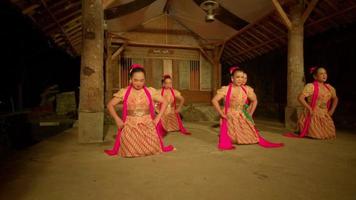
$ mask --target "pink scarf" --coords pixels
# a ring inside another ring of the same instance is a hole
[[[312,114],[308,113],[305,119],[303,129],[300,133],[301,134],[297,135],[293,133],[287,133],[283,134],[284,136],[289,137],[298,138],[302,138],[306,136],[308,132],[310,126],[311,120],[311,115]],[[313,82],[314,88],[314,93],[313,91],[312,99],[310,105],[313,111],[315,108],[319,93],[319,85],[317,81],[315,81]],[[330,109],[330,101],[328,101],[327,104],[327,108]],[[324,85],[330,92],[330,88],[325,84]]]
[[[234,149],[234,145],[233,147],[232,144],[230,137],[228,135],[228,124],[226,119],[222,119],[222,123],[220,128],[220,132],[218,148],[221,150],[229,150]],[[258,137],[259,141],[259,145],[266,148],[272,148],[284,146],[284,144],[282,143],[273,143],[268,141],[261,136],[258,129],[254,126],[254,128],[255,132]],[[225,115],[227,115],[227,112],[230,105],[230,101],[232,88],[232,84],[229,84],[229,85],[225,101]],[[247,95],[247,91],[242,86],[242,88],[246,93]],[[253,117],[249,116],[247,117],[253,119],[251,118]]]
[[[181,133],[186,135],[190,135],[192,134],[188,132],[183,125],[181,118],[179,114],[180,113],[175,113],[176,115],[177,120],[179,127]],[[174,110],[176,110],[176,98],[173,88],[170,88],[171,93],[173,97]],[[164,88],[162,88],[161,93],[162,97],[164,94],[164,90],[165,92]],[[162,128],[164,131],[163,127],[162,125]],[[165,132],[167,132],[166,130]]]
[[[105,153],[109,155],[110,156],[117,155],[120,147],[121,131],[123,130],[119,129],[117,132],[117,134],[114,146],[113,147],[111,150],[105,150]],[[127,117],[127,101],[132,88],[132,85],[128,86],[128,87],[124,97],[123,104],[122,118],[123,122],[125,122]],[[167,146],[164,146],[161,136],[162,133],[158,132],[160,131],[157,126],[158,126],[157,124],[156,129],[157,133],[162,151],[164,152],[168,152],[173,150],[175,148],[171,145]],[[148,99],[149,103],[150,114],[152,119],[153,120],[155,116],[153,104],[151,95],[147,89],[145,85],[144,88],[143,88]]]

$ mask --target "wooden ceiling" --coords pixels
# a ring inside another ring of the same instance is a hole
[[[65,50],[73,56],[78,56],[81,52],[81,38],[82,34],[81,13],[81,0],[8,0],[22,10],[23,14],[31,18],[35,25],[41,29],[46,35],[50,36],[57,45]],[[280,47],[286,46],[287,42],[287,30],[276,11],[274,10],[254,22],[249,24],[238,31],[237,34],[225,41],[225,47],[221,59],[222,62],[230,65],[242,63]],[[315,8],[305,23],[305,36],[308,37],[336,27],[345,26],[356,22],[356,0],[319,0]],[[305,0],[307,7],[311,0]],[[284,4],[284,8],[288,10],[288,4]]]
[[[32,20],[37,27],[43,31],[46,35],[51,37],[56,44],[60,47],[66,50],[70,55],[75,56],[80,55],[81,47],[82,26],[81,25],[81,0],[9,0],[14,4],[21,9],[22,13],[32,19]]]
[[[224,51],[221,58],[222,62],[228,65],[240,64],[273,50],[287,45],[288,30],[282,21],[276,10],[275,10],[253,23],[252,23],[242,29],[233,37],[226,41]],[[319,0],[319,1],[307,20],[304,27],[305,37],[309,37],[328,30],[331,28],[335,28],[348,25],[356,22],[356,1],[352,0]],[[306,7],[312,1],[306,1]],[[287,4],[284,9],[288,10]]]

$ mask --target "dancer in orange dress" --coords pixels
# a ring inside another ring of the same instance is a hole
[[[109,155],[116,155],[118,154],[123,157],[136,157],[152,155],[170,151],[174,149],[173,146],[164,146],[162,141],[161,134],[158,133],[157,125],[158,125],[162,115],[167,106],[167,101],[153,88],[147,88],[145,85],[145,71],[142,66],[135,64],[131,66],[130,75],[130,85],[126,88],[124,88],[115,93],[113,98],[107,105],[110,114],[114,119],[118,128],[118,132],[113,149],[104,151]],[[122,118],[119,117],[115,110],[115,106],[122,102],[123,104],[123,111]],[[160,112],[155,116],[153,104],[153,101],[159,102],[161,106]]]
[[[172,79],[170,75],[164,75],[162,81],[162,86],[161,95],[166,99],[168,103],[168,107],[167,108],[163,114],[161,119],[163,128],[166,132],[180,131],[183,134],[187,135],[191,135],[184,127],[181,118],[179,114],[184,103],[184,99],[180,92],[178,90],[174,89],[173,88],[172,83]],[[179,104],[177,106],[177,102],[178,100]]]
[[[261,146],[269,148],[283,146],[283,143],[273,143],[269,142],[262,137],[255,126],[252,116],[257,106],[257,98],[252,88],[248,86],[244,86],[244,71],[237,67],[230,68],[231,82],[228,86],[224,86],[220,89],[212,100],[212,104],[221,116],[220,135],[218,148],[222,150],[226,150],[233,149],[232,143],[241,144],[253,144],[257,143]],[[225,98],[225,106],[224,111],[220,108],[219,101]],[[247,110],[246,105],[247,99],[250,103],[251,108]]]
[[[306,84],[298,99],[305,108],[304,112],[299,116],[298,123],[299,131],[300,131],[299,135],[295,135],[290,133],[285,136],[299,137],[303,137],[307,136],[316,139],[331,139],[336,138],[336,133],[334,123],[332,117],[334,113],[338,103],[338,98],[336,94],[336,90],[330,84],[326,83],[327,79],[327,72],[325,68],[321,67],[314,67],[310,68],[310,70],[315,82]]]

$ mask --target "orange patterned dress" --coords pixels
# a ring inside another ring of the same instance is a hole
[[[137,90],[132,89],[127,101],[127,112],[128,114],[121,133],[121,139],[120,144],[119,155],[123,157],[135,157],[152,155],[161,153],[162,151],[156,128],[154,123],[150,115],[148,99],[143,89]],[[113,95],[121,100],[119,101],[122,102],[124,98],[127,88],[124,88]],[[154,96],[159,95],[154,88],[147,88],[153,98]]]
[[[332,139],[336,137],[336,133],[334,123],[331,117],[328,113],[327,103],[331,98],[336,96],[336,91],[331,85],[327,84],[327,87],[322,85],[319,87],[319,91],[318,96],[314,110],[314,114],[311,116],[311,120],[307,135],[312,138],[319,139]],[[312,96],[314,92],[314,86],[312,83],[308,83],[304,88],[302,94],[307,98],[307,102],[310,103]],[[308,113],[306,108],[303,113],[299,117],[298,122],[299,130],[303,130],[305,119]]]
[[[175,131],[179,131],[180,130],[176,114],[175,113],[175,109],[173,96],[170,90],[166,90],[163,95],[164,95],[163,97],[167,100],[168,104],[166,111],[164,113],[161,118],[163,127],[167,132]],[[174,93],[176,97],[182,96],[180,95],[182,94],[178,91],[174,89]]]
[[[259,142],[258,137],[255,131],[254,126],[245,116],[243,113],[243,110],[246,100],[249,99],[253,100],[256,99],[256,96],[253,89],[249,86],[245,86],[246,88],[246,94],[241,87],[237,87],[233,86],[231,93],[230,105],[229,109],[227,113],[227,118],[228,134],[231,139],[233,143],[242,144],[254,144]],[[221,97],[226,97],[228,88],[228,86],[224,86],[216,92]]]

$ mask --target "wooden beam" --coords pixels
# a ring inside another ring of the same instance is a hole
[[[217,58],[220,62],[221,57],[225,47],[225,43],[223,43],[220,47]]]
[[[282,30],[280,30],[282,29],[270,21],[267,21],[266,24],[267,24],[275,29],[279,32],[282,33],[287,34],[287,32]]]
[[[319,0],[311,0],[311,1],[308,6],[306,10],[304,12],[301,19],[302,22],[300,23],[304,24],[307,19],[317,4]]]
[[[216,63],[214,61],[203,48],[199,47],[199,49],[203,56],[213,65]]]
[[[82,41],[80,40],[75,41],[73,42],[73,46],[75,46],[80,45]]]
[[[261,32],[260,28],[262,28],[260,26],[256,26],[254,30],[252,30],[252,32],[260,36],[260,38],[263,38],[263,40],[270,39],[270,36],[268,35],[266,35],[266,33]]]
[[[194,38],[199,41],[203,41],[206,42],[207,40],[205,39],[197,33],[192,30],[184,24],[180,21],[182,20],[177,19],[174,15],[170,15],[171,19],[172,19],[180,25],[191,32]]]
[[[263,20],[265,20],[265,18],[273,14],[275,12],[273,11],[271,12],[270,12],[260,18],[256,21],[252,23],[251,23],[240,30],[234,35],[230,37],[227,39],[226,39],[225,43],[226,42],[234,38],[248,30],[252,28],[257,24]]]
[[[248,49],[253,49],[253,47],[257,46],[259,44],[252,44],[252,46],[247,44],[248,41],[244,42],[244,40],[245,38],[240,37],[239,41],[246,45],[248,45]],[[256,53],[259,55],[261,55],[261,54],[258,50],[255,49],[252,51],[256,51],[255,52]],[[253,53],[254,55],[254,52],[252,52],[251,52],[253,57],[254,57]]]
[[[71,41],[70,41],[69,37],[66,32],[60,24],[56,18],[53,14],[49,9],[45,1],[43,0],[41,0],[41,2],[44,7],[49,14],[52,19],[61,31],[63,35],[69,46],[69,49],[74,52],[71,53],[76,54],[78,54],[72,45]]]
[[[246,40],[246,38],[242,36],[244,36],[244,34],[240,36],[238,41],[239,41],[245,45],[246,47],[247,45],[247,49],[248,49],[257,45],[258,45],[257,43],[253,43],[249,40]],[[249,52],[252,54],[252,57],[256,57],[255,56],[253,52]],[[250,46],[247,42],[251,43],[251,44]]]
[[[230,41],[228,44],[228,45],[233,47],[237,50],[239,51],[245,49],[245,47],[243,47],[238,43],[235,41]]]
[[[356,4],[354,5],[349,7],[343,10],[340,10],[340,11],[333,14],[329,15],[326,17],[320,19],[308,24],[306,24],[307,27],[315,25],[323,22],[332,18],[336,16],[341,15],[347,12],[351,11],[356,8]]]
[[[270,43],[280,39],[281,38],[287,37],[285,36],[280,36],[275,38],[274,38],[263,43],[250,48],[240,52],[234,55],[237,56],[242,55],[253,50],[264,46]]]
[[[237,40],[232,41],[232,43],[230,43],[242,49],[245,49],[251,47],[240,41],[242,40],[239,39],[235,39]]]
[[[233,56],[233,53],[230,53],[230,50],[226,48],[225,48],[223,52],[222,58],[224,61],[225,57],[229,57]]]
[[[338,9],[336,5],[332,2],[329,1],[331,0],[324,0],[325,3],[335,11],[339,10]]]
[[[247,31],[246,33],[252,37],[260,43],[261,43],[265,42],[260,38],[255,35],[256,34],[251,33],[251,31]],[[266,45],[269,49],[273,48],[268,45]]]
[[[81,25],[83,24],[79,23],[78,24],[71,26],[67,28],[64,29],[68,32],[72,32],[70,31],[79,27],[81,28]]]
[[[227,60],[229,64],[229,66],[238,65],[242,63],[243,59],[244,58],[233,57]]]
[[[81,10],[78,10],[58,20],[59,23],[61,23],[73,17],[74,16],[79,15],[76,17],[81,16]],[[56,25],[56,23],[51,23],[53,24],[50,24],[42,29],[45,31],[46,31]],[[67,23],[66,21],[65,23]]]
[[[121,44],[123,43],[127,43],[128,46],[135,46],[148,47],[152,47],[169,48],[187,49],[192,49],[196,50],[203,49],[207,49],[209,48],[204,48],[197,46],[184,45],[166,44],[162,44],[148,43],[144,43],[128,41],[116,40],[113,38],[112,42]],[[211,50],[210,48],[209,50]]]
[[[63,27],[66,27],[71,25],[72,23],[81,24],[82,18],[81,14],[80,16],[78,16],[67,22],[63,24]]]
[[[231,49],[225,48],[222,56],[223,61],[225,58],[233,57],[234,54],[235,53],[230,50]]]
[[[121,17],[131,13],[133,13],[150,5],[156,1],[157,0],[133,0],[135,1],[130,1],[126,3],[109,8],[106,7],[104,10],[104,17],[107,21],[108,20]]]
[[[78,41],[81,41],[83,39],[80,37],[74,37],[76,38],[72,38],[71,42],[74,43]]]
[[[272,35],[272,37],[267,38],[269,39],[273,38],[273,34],[274,35],[277,35],[275,34],[268,29],[269,28],[265,26],[267,25],[263,25],[261,24],[258,26],[264,30],[264,31],[270,33],[268,34]],[[279,41],[283,43],[284,45],[285,43],[285,41],[281,38]],[[288,34],[284,32],[282,33],[284,34],[279,34],[279,36]]]
[[[123,44],[121,47],[112,54],[111,59],[112,61],[116,59],[116,57],[120,55],[127,45],[128,44]]]
[[[75,36],[71,38],[70,37],[71,42],[75,41],[76,40],[81,40],[82,39],[82,35],[80,34],[79,34]]]
[[[246,42],[248,41],[244,41],[241,35],[237,40],[238,41],[244,45],[245,47],[249,48],[255,44],[250,45]]]
[[[59,6],[63,7],[61,6],[65,7],[61,4],[64,4],[68,2],[68,0],[63,0],[59,1],[55,1],[57,2],[49,5],[48,4],[49,9],[53,10],[57,10],[55,8],[59,7]],[[75,1],[79,1],[77,0],[72,0]]]
[[[244,50],[246,48],[240,48],[240,49],[235,46],[234,44],[230,43],[230,46],[226,47],[226,51],[227,50],[233,55]]]
[[[31,15],[35,9],[36,9],[41,6],[38,4],[34,4],[22,10],[22,13],[26,15]]]
[[[262,29],[260,30],[264,32],[269,34],[267,34],[268,36],[268,38],[270,38],[276,35],[276,32],[270,29],[273,29],[268,26],[266,25],[268,24],[259,24],[258,27]]]
[[[104,10],[108,8],[111,4],[115,2],[115,0],[102,0],[103,4],[103,8]]]
[[[75,29],[70,30],[72,31],[67,31],[66,29],[66,31],[69,36],[72,36],[77,34],[81,34],[82,33],[78,33],[82,31],[82,27],[80,26]]]
[[[79,28],[74,30],[68,33],[69,38],[73,37],[77,37],[77,35],[82,35],[82,34],[81,30],[82,32],[82,27]]]
[[[287,15],[278,1],[279,0],[272,0],[272,2],[275,8],[282,19],[282,20],[287,28],[290,30],[292,28],[292,24],[290,20]]]
[[[79,27],[81,28],[75,29],[76,30],[69,32],[71,33],[67,33],[69,39],[70,38],[77,37],[79,36],[77,35],[82,36],[82,27]]]
[[[234,49],[238,52],[244,51],[242,50],[247,48],[249,47],[244,47],[238,46],[241,44],[235,43],[232,41],[229,43],[230,47],[230,48]],[[245,56],[251,57],[252,57],[252,56],[248,54]],[[238,47],[241,49],[236,48]],[[228,46],[227,49],[229,48]]]
[[[65,6],[62,6],[64,7],[60,9],[56,9],[54,13],[53,11],[53,15],[59,18],[64,17],[59,14],[61,14],[70,10],[71,9],[76,10],[80,10],[81,8],[81,2],[79,1],[77,2],[70,3]],[[74,7],[77,6],[77,9],[73,9],[73,7]],[[53,10],[55,9],[50,9]]]

